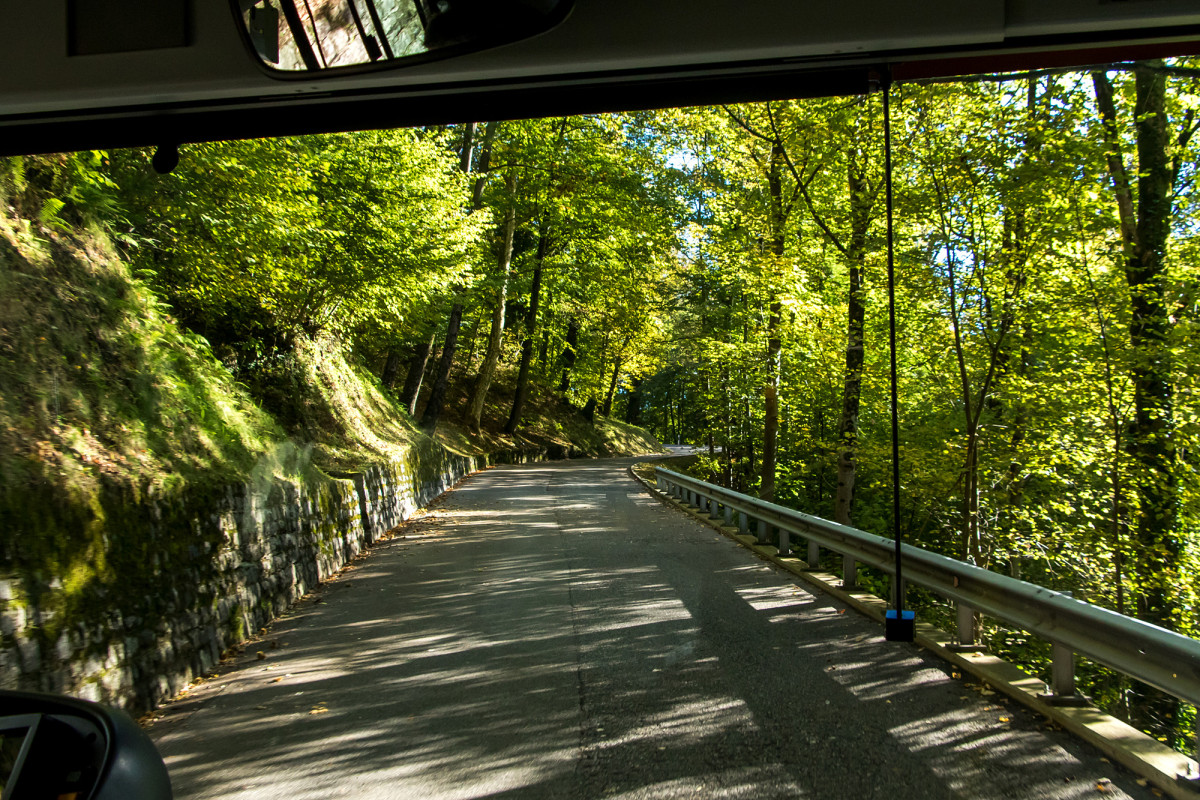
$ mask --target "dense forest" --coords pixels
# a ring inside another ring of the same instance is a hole
[[[553,393],[590,418],[620,416],[670,441],[703,444],[707,451],[694,469],[728,486],[881,534],[891,526],[881,96],[877,95],[184,146],[174,172],[156,175],[149,150],[13,159],[3,167],[6,201],[46,227],[83,223],[104,229],[147,286],[237,380],[287,423],[298,348],[336,350],[366,371],[419,426],[520,431],[531,393]],[[1200,67],[1181,60],[900,85],[893,88],[902,512],[897,528],[907,541],[1195,636],[1200,632],[1200,482],[1197,471],[1200,436],[1200,209],[1196,193]],[[1145,699],[1143,690],[1097,671],[1089,688],[1112,710],[1181,745],[1195,710]],[[987,630],[992,646],[1043,666],[1047,655],[1013,631]]]

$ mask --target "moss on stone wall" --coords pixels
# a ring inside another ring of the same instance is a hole
[[[303,479],[258,480],[138,502],[115,486],[86,497],[68,497],[54,487],[43,488],[42,514],[11,514],[18,544],[0,579],[0,686],[77,694],[138,710],[150,709],[214,666],[221,653],[257,630],[397,524],[483,462],[431,445],[401,460],[338,479],[311,473]]]

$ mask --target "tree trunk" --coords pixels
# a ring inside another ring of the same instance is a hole
[[[548,290],[546,294],[545,311],[541,327],[541,341],[538,350],[537,364],[539,376],[544,379],[549,375],[550,369],[548,360],[551,329],[554,323],[552,297]]]
[[[611,332],[606,328],[601,341],[601,345],[598,362],[601,368],[597,370],[596,381],[592,394],[598,397],[602,396],[604,388],[604,373],[603,366],[607,361]]]
[[[623,360],[621,355],[617,355],[614,361],[612,376],[602,409],[603,416],[610,416],[621,369]]]
[[[479,335],[482,329],[483,320],[489,316],[485,308],[481,308],[470,328],[470,335],[467,346],[467,351],[460,366],[460,376],[471,375],[476,350],[478,345]]]
[[[844,382],[842,412],[838,432],[839,455],[837,469],[837,486],[834,520],[842,524],[851,524],[851,512],[856,476],[856,455],[864,350],[865,298],[864,276],[866,241],[872,202],[864,171],[858,170],[853,159],[848,174],[851,220],[851,233],[846,252],[849,277],[849,288]]]
[[[1017,298],[1025,289],[1032,245],[1029,239],[1030,202],[1021,191],[1024,170],[1017,169],[1014,176],[1015,197],[1007,203],[1003,223],[1003,235],[1006,282],[1005,303],[1002,315],[1002,326],[1006,331],[1015,324]],[[1022,500],[1022,476],[1024,469],[1020,459],[1021,447],[1026,438],[1027,414],[1022,402],[1013,398],[1006,407],[998,392],[990,392],[985,399],[997,425],[1006,425],[1012,433],[1008,436],[1009,464],[1005,486],[1005,504],[996,514],[998,528],[1006,533],[1006,540],[1016,541],[1020,535],[1018,528],[1019,510]],[[1004,383],[1012,370],[1023,380],[1027,374],[1030,362],[1029,346],[1033,339],[1033,330],[1029,320],[1020,323],[1020,338],[1007,337],[998,349],[997,384]],[[1043,116],[1039,110],[1038,78],[1028,78],[1026,88],[1026,132],[1023,138],[1022,165],[1031,168],[1042,148],[1041,121]]]
[[[496,305],[493,311],[491,327],[486,350],[476,383],[470,407],[470,426],[476,433],[480,430],[481,418],[487,395],[499,360],[505,323],[505,312],[515,230],[517,174],[513,169],[506,179],[506,187],[510,202],[505,214],[502,252],[501,257],[501,282],[497,291]],[[489,135],[493,123],[489,123]]]
[[[1166,280],[1165,255],[1170,229],[1172,183],[1168,147],[1164,74],[1140,69],[1136,73],[1136,123],[1139,167],[1137,237],[1132,256],[1126,263],[1126,278],[1131,291],[1132,311],[1130,334],[1134,352],[1135,419],[1129,435],[1141,473],[1138,487],[1140,498],[1136,532],[1141,574],[1149,580],[1139,600],[1139,616],[1164,627],[1174,626],[1175,588],[1183,545],[1176,535],[1178,508],[1176,480],[1172,375],[1173,363],[1169,342],[1171,323],[1163,289]]]
[[[436,428],[444,408],[445,397],[447,393],[450,374],[457,346],[463,311],[463,303],[460,297],[454,302],[449,317],[447,331],[432,390],[420,422],[421,427],[432,431]],[[468,123],[463,130],[463,137],[460,152],[460,168],[463,173],[471,172],[474,137],[477,123]],[[458,291],[463,291],[461,286]]]
[[[519,426],[528,391],[529,375],[534,353],[534,343],[537,331],[537,319],[543,272],[543,263],[548,247],[548,231],[542,226],[539,237],[536,253],[529,308],[527,314],[518,376],[511,413],[505,428],[506,434],[515,434]]]
[[[392,347],[388,349],[386,361],[381,376],[381,382],[384,387],[389,390],[393,389],[398,379],[402,362],[401,352],[398,347]]]
[[[569,321],[564,350],[561,355],[561,361],[563,365],[563,372],[558,391],[565,397],[570,391],[570,372],[576,361],[579,329],[578,318],[573,316]]]
[[[450,313],[447,331],[433,386],[420,422],[421,427],[433,431],[439,422],[444,406],[445,397],[448,390],[449,377],[457,344],[463,309],[462,302],[455,302]]]
[[[751,404],[749,396],[746,396],[744,403],[744,435],[746,454],[746,468],[745,473],[748,484],[755,471],[756,457],[755,443],[753,433],[753,420],[751,410]]]
[[[628,396],[625,418],[626,422],[633,425],[641,425],[641,395],[640,388],[642,381],[640,378],[636,378],[631,381],[631,390]]]
[[[487,173],[490,168],[490,157],[497,128],[499,123],[493,121],[487,123],[485,127],[484,138],[476,165],[474,170],[478,175],[473,184],[472,191],[472,208],[481,209],[483,205],[482,193],[487,179]]]
[[[1174,590],[1183,547],[1177,535],[1178,498],[1176,482],[1172,374],[1173,364],[1169,344],[1171,322],[1165,298],[1165,254],[1170,226],[1172,177],[1166,109],[1166,77],[1159,71],[1145,66],[1162,66],[1160,61],[1135,69],[1135,131],[1138,155],[1136,216],[1129,176],[1124,169],[1113,89],[1105,72],[1092,75],[1108,149],[1107,162],[1117,202],[1124,248],[1124,271],[1131,298],[1130,340],[1133,352],[1132,376],[1135,408],[1126,439],[1135,466],[1132,487],[1138,498],[1135,543],[1137,583],[1141,590],[1136,599],[1138,617],[1163,627],[1173,627],[1177,601]]]
[[[723,367],[720,374],[722,393],[723,461],[723,485],[729,488],[733,488],[733,419],[732,402],[729,381],[729,367]]]
[[[463,126],[463,136],[460,151],[460,170],[464,173],[469,173],[471,169],[473,150],[474,136],[476,129],[476,123],[471,122]]]
[[[427,363],[436,338],[436,330],[430,336],[428,340],[413,347],[408,371],[400,400],[411,416],[415,416],[416,407]]]
[[[782,304],[775,294],[770,301],[767,327],[766,380],[764,387],[764,427],[761,480],[759,498],[770,501],[775,498],[777,443],[779,423],[779,409],[778,396],[781,368],[781,342],[779,334]],[[785,245],[782,190],[783,146],[777,139],[772,147],[768,180],[770,199],[770,253],[774,261],[771,269],[772,275],[778,275],[779,261],[783,257]]]
[[[671,429],[671,444],[680,444],[679,437],[679,405],[674,394],[674,380],[667,391],[667,424]]]

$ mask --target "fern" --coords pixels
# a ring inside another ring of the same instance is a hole
[[[46,227],[64,232],[69,230],[69,224],[60,216],[60,212],[65,208],[66,204],[63,200],[52,197],[44,200],[38,215],[41,223]]]

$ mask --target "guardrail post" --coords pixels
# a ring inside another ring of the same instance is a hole
[[[978,652],[986,649],[975,641],[975,632],[976,612],[974,608],[962,602],[956,602],[956,631],[957,643],[949,645],[949,649],[956,652]]]
[[[777,555],[783,557],[790,557],[792,554],[790,548],[789,531],[782,527],[778,527],[778,538],[779,542]]]
[[[1052,642],[1052,674],[1049,692],[1038,696],[1051,705],[1064,705],[1073,706],[1084,705],[1088,704],[1088,699],[1076,692],[1075,679],[1075,654],[1072,649],[1057,642]]]
[[[756,543],[764,543],[767,541],[768,533],[768,526],[766,521],[761,519],[757,521],[756,539]]]
[[[1075,682],[1075,654],[1072,649],[1058,642],[1052,641],[1052,671],[1050,691],[1038,697],[1052,705],[1085,705],[1089,702],[1087,698],[1077,693]],[[1069,597],[1073,594],[1065,591],[1061,593]]]
[[[1052,690],[1055,695],[1061,697],[1073,697],[1076,691],[1075,680],[1075,661],[1074,652],[1069,648],[1057,642],[1052,642]]]
[[[724,507],[724,522],[725,526],[732,526],[732,521],[733,509],[726,504]]]
[[[748,533],[750,521],[748,515],[744,512],[739,512],[738,519],[738,531],[739,535],[745,535]]]
[[[710,519],[718,519],[722,516],[719,511],[719,503],[711,498],[709,501],[709,515]]]
[[[807,563],[810,570],[815,570],[819,567],[820,553],[820,546],[816,541],[810,538],[807,547]]]
[[[858,588],[857,575],[857,563],[853,556],[847,555],[843,555],[843,589],[854,589]]]

